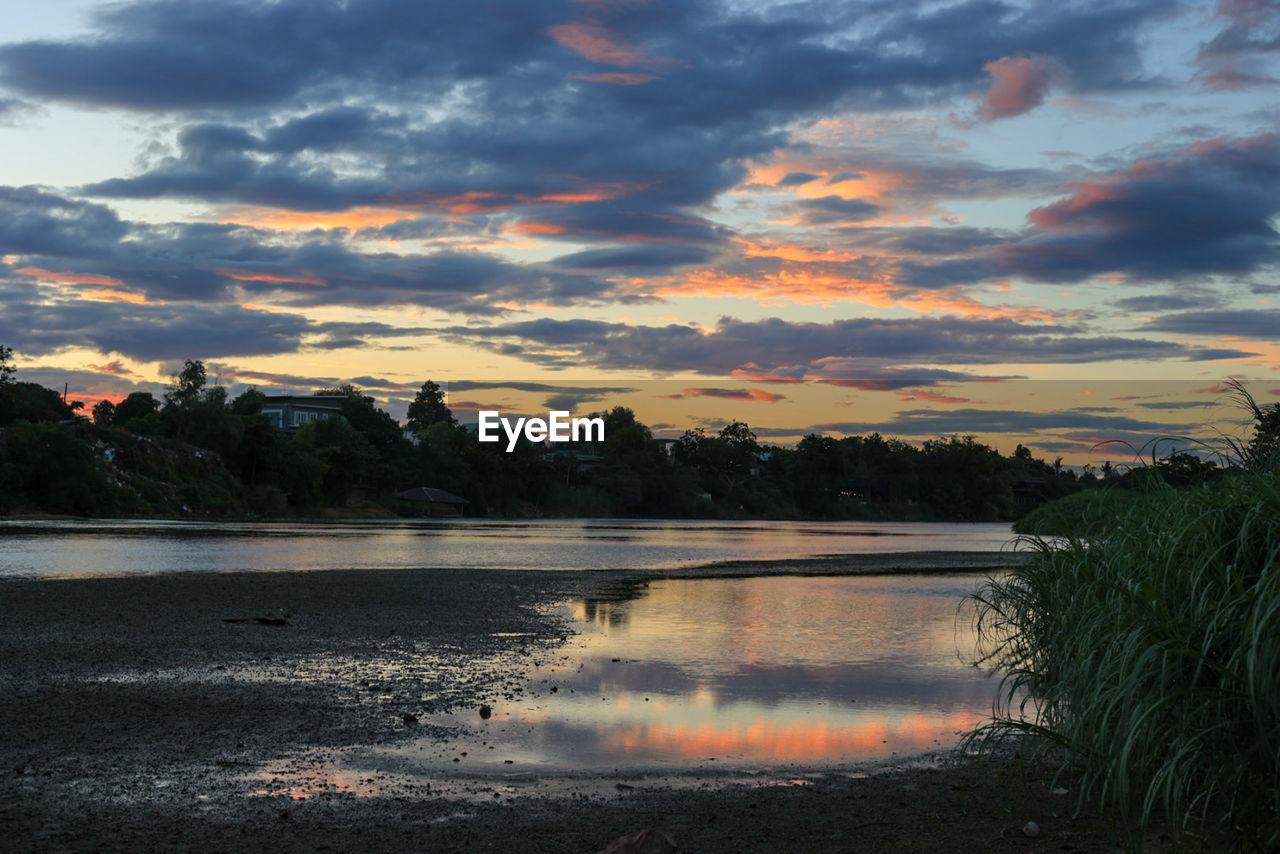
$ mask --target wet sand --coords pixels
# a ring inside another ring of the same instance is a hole
[[[446,710],[468,712],[498,697],[519,697],[529,669],[552,658],[573,628],[555,605],[573,597],[627,597],[650,578],[911,571],[972,571],[1019,558],[981,553],[928,553],[731,564],[652,572],[355,571],[193,574],[0,582],[0,847],[30,851],[281,850],[592,852],[643,826],[661,828],[687,851],[958,851],[1115,850],[1116,825],[1091,810],[1072,820],[1073,794],[1053,794],[1046,770],[1026,763],[996,770],[938,760],[872,769],[762,769],[760,774],[572,777],[523,787],[474,782],[453,786],[374,772],[358,777],[326,765],[326,758],[356,748],[452,734],[408,719]],[[271,780],[272,770],[300,766],[315,770],[314,779]],[[1031,839],[1021,832],[1028,819],[1039,823],[1042,835]]]

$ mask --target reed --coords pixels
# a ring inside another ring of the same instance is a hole
[[[1153,819],[1167,821],[1187,838],[1244,849],[1280,851],[1280,478],[1271,464],[1240,467],[1215,484],[1175,490],[1152,480],[1142,501],[1112,506],[1111,524],[1091,526],[1087,535],[1020,539],[1037,554],[1031,563],[986,582],[973,599],[982,662],[1005,674],[994,722],[966,736],[961,748],[986,753],[1013,736],[1033,736],[1035,743],[1057,749],[1064,773],[1076,777],[1081,799],[1092,797],[1114,807],[1131,832],[1128,845],[1135,848]]]

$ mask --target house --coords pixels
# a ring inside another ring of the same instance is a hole
[[[341,417],[342,404],[348,398],[343,395],[317,395],[313,396],[297,395],[268,395],[261,411],[265,415],[270,419],[277,430],[291,432],[308,423],[330,417]]]
[[[424,515],[433,516],[461,516],[467,500],[444,490],[428,487],[417,487],[397,493],[396,498],[421,504]]]

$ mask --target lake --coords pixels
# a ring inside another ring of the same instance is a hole
[[[1008,524],[707,521],[558,519],[554,520],[421,520],[227,523],[115,520],[93,521],[0,521],[0,576],[75,577],[187,571],[261,571],[394,568],[590,569],[669,568],[740,559],[780,559],[844,554],[942,550],[999,551],[1012,537]]]

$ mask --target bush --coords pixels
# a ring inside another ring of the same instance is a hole
[[[1232,846],[1280,850],[1280,551],[1280,479],[1275,470],[1235,471],[1216,484],[1176,490],[1154,482],[1132,503],[1106,497],[1107,513],[1085,534],[1068,529],[1063,540],[1028,539],[1038,553],[1034,562],[987,582],[975,598],[984,661],[1006,672],[998,719],[967,737],[964,746],[986,750],[1011,734],[1032,734],[1066,750],[1064,768],[1083,774],[1082,798],[1092,793],[1117,807],[1130,829],[1145,829],[1152,819],[1162,815],[1183,832],[1207,833]],[[1096,509],[1083,497],[1076,504]]]

